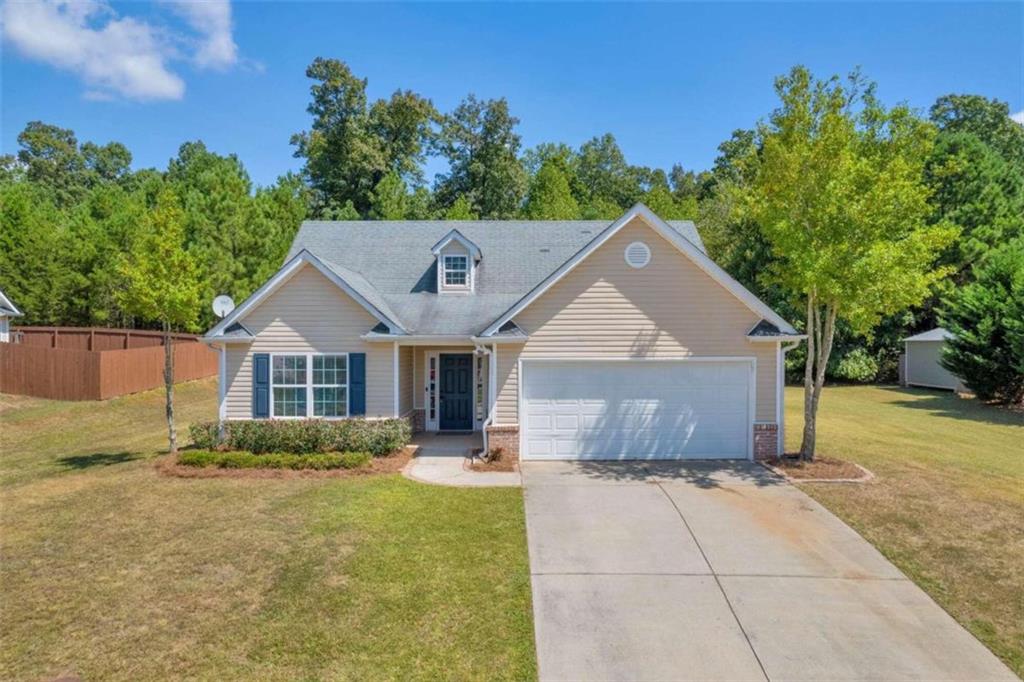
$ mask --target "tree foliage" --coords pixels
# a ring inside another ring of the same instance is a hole
[[[526,192],[527,182],[526,172],[518,157],[521,141],[515,130],[518,120],[510,114],[508,104],[504,98],[493,100],[480,100],[470,94],[449,114],[444,117],[438,141],[438,149],[449,165],[448,173],[440,174],[435,184],[436,201],[444,208],[451,207],[459,197],[465,197],[475,214],[486,219],[509,218],[517,215]]]
[[[760,226],[773,253],[772,276],[806,310],[805,325],[808,335],[805,371],[805,425],[801,454],[812,459],[815,446],[815,418],[838,319],[844,319],[856,333],[869,333],[884,315],[921,303],[933,284],[948,273],[945,269],[931,267],[937,254],[957,236],[954,227],[927,224],[930,207],[922,173],[934,140],[934,129],[901,106],[886,110],[875,98],[873,86],[854,73],[845,84],[837,78],[816,81],[807,70],[799,66],[775,83],[780,106],[758,130],[758,153],[747,156],[753,179],[743,195],[746,214]]]
[[[388,99],[368,103],[366,92],[367,80],[356,77],[345,63],[339,60],[318,58],[307,68],[306,76],[316,82],[310,87],[311,101],[307,109],[313,119],[310,129],[293,135],[291,139],[297,157],[305,159],[304,173],[312,190],[312,213],[321,217],[335,216],[350,206],[360,216],[369,216],[375,188],[391,171],[414,184],[422,181],[422,166],[428,147],[434,138],[438,115],[431,102],[410,91],[397,91]]]
[[[953,336],[945,345],[942,365],[956,376],[981,399],[1018,404],[1024,397],[1024,239],[1018,239],[990,252],[974,269],[974,281],[953,291],[943,302],[940,312],[940,322]]]
[[[545,161],[531,179],[530,187],[523,213],[525,217],[534,220],[568,220],[580,218],[580,207],[571,190],[565,163],[556,158],[552,158]]]

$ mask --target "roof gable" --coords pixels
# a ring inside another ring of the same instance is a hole
[[[400,325],[369,283],[359,275],[336,265],[329,264],[304,249],[292,258],[269,280],[204,335],[206,339],[223,338],[231,327],[242,320],[272,294],[284,285],[307,264],[315,268],[330,281],[341,289],[395,334],[403,334],[407,331]]]
[[[638,203],[599,234],[490,324],[479,336],[491,336],[572,271],[589,256],[637,217],[686,256],[706,274],[724,288],[748,308],[787,334],[798,333],[791,325],[710,259],[706,254],[642,204]]]
[[[0,313],[10,317],[21,316],[23,315],[22,311],[6,296],[2,290],[0,290]]]
[[[474,261],[479,261],[482,257],[482,252],[478,246],[459,232],[458,229],[453,229],[431,247],[431,252],[436,256],[440,255],[441,251],[453,241],[457,242],[463,246],[472,257]]]

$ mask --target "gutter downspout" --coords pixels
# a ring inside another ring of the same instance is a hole
[[[487,428],[492,424],[495,413],[494,407],[495,401],[496,363],[497,348],[494,344],[489,350],[487,346],[477,344],[474,350],[488,358],[488,414],[482,425],[483,452],[485,456],[489,453],[488,433]]]
[[[223,440],[225,433],[226,409],[226,375],[227,371],[226,362],[226,353],[227,343],[222,343],[218,345],[218,358],[219,362],[218,373],[218,423],[219,421],[218,429],[219,435]]]
[[[778,373],[777,382],[778,382],[776,411],[777,415],[777,454],[780,458],[785,453],[785,445],[784,441],[785,433],[785,419],[784,400],[785,378],[785,356],[787,352],[797,347],[802,341],[798,340],[786,345],[780,342],[778,345],[779,350],[778,365]]]

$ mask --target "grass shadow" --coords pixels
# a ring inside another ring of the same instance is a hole
[[[62,457],[57,459],[58,463],[66,468],[80,470],[100,466],[109,466],[128,462],[140,459],[141,454],[124,451],[123,452],[109,453],[104,452],[81,455],[73,455]]]
[[[975,398],[962,398],[951,392],[937,389],[890,387],[879,387],[885,391],[906,396],[906,400],[897,400],[890,403],[896,406],[925,411],[938,416],[999,425],[1016,426],[1024,426],[1024,412],[1001,406],[986,404]]]

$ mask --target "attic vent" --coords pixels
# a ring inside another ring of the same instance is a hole
[[[550,252],[550,248],[541,248],[538,250],[542,253],[548,253]]]
[[[588,229],[580,230],[581,234],[591,234],[592,232],[592,231]]]
[[[650,261],[651,253],[649,248],[645,243],[637,241],[629,244],[624,251],[625,262],[632,267],[637,269],[645,267]]]

